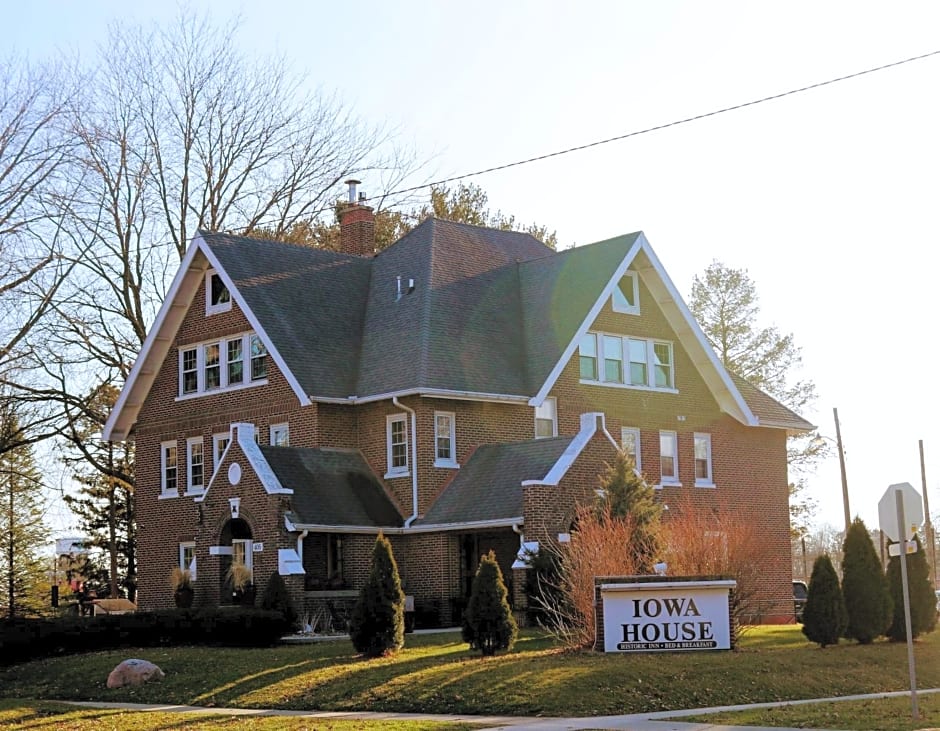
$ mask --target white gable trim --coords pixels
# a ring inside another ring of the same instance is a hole
[[[619,445],[607,431],[605,416],[602,412],[591,412],[580,415],[581,426],[580,431],[572,440],[561,456],[541,480],[526,480],[521,483],[523,488],[534,485],[557,486],[561,480],[598,430],[598,424],[600,430],[607,438],[615,450],[620,449]]]
[[[103,439],[110,441],[125,441],[136,422],[137,416],[170,349],[177,333],[209,268],[215,269],[257,334],[263,341],[270,357],[275,362],[304,407],[311,402],[250,309],[200,234],[196,234],[185,254],[122,390],[103,430]],[[197,253],[204,257],[205,262],[197,260]]]
[[[743,424],[757,427],[758,421],[731,380],[643,233],[641,232],[609,280],[536,395],[528,403],[532,406],[539,406],[551,391],[564,368],[573,356],[582,337],[588,330],[612,295],[614,288],[641,251],[646,255],[650,266],[634,267],[649,289],[655,301],[662,309],[667,320],[721,408]]]
[[[259,479],[267,494],[271,495],[276,494],[293,495],[293,490],[282,486],[254,439],[255,428],[253,424],[247,423],[232,423],[231,428],[231,440],[225,451],[225,456],[229,453],[233,444],[237,441],[249,464]],[[210,490],[218,480],[227,479],[227,472],[216,468],[212,478],[203,493],[194,502],[204,502]],[[221,465],[224,459],[219,461]]]

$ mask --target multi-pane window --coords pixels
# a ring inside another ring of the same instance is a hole
[[[447,412],[435,412],[434,418],[435,422],[435,466],[451,466],[456,465],[455,434],[455,417],[453,413]]]
[[[579,357],[580,376],[582,380],[610,384],[622,384],[639,387],[672,389],[674,385],[673,344],[668,342],[603,334],[587,333],[580,340]],[[602,369],[598,370],[598,337],[600,337],[603,358]]]
[[[632,460],[636,469],[641,470],[640,429],[629,427],[622,427],[621,432],[621,444],[624,451]]]
[[[258,335],[250,335],[250,342],[251,372],[251,380],[255,381],[263,379],[267,377],[267,352],[265,346]]]
[[[696,485],[713,486],[711,443],[711,439],[709,434],[699,433],[694,433],[694,442],[695,480]]]
[[[184,396],[204,393],[221,389],[242,387],[260,382],[267,378],[267,352],[263,342],[256,334],[247,333],[238,336],[181,348],[179,352],[179,362],[180,376],[179,395]],[[246,354],[250,354],[250,366],[246,362]]]
[[[535,412],[535,434],[536,438],[543,438],[557,436],[557,400],[553,397],[547,397],[540,406],[536,407]]]
[[[175,441],[170,442],[163,442],[161,445],[161,491],[165,494],[177,494],[178,489],[177,470],[177,445]]]
[[[270,426],[270,445],[275,446],[284,447],[289,446],[289,425],[286,423],[276,424]]]
[[[194,393],[198,391],[198,352],[196,348],[190,348],[182,351],[181,358],[181,377],[182,383],[181,390],[183,394]]]
[[[220,348],[218,343],[213,343],[203,346],[204,360],[204,386],[205,390],[210,390],[218,388],[221,386]]]
[[[243,340],[240,338],[231,340],[226,342],[227,354],[227,383],[232,384],[241,383],[244,379],[244,353]]]
[[[220,463],[225,450],[228,446],[230,439],[230,433],[226,432],[226,433],[217,434],[213,435],[213,470],[217,469]]]
[[[660,459],[661,483],[666,484],[679,482],[679,477],[677,438],[677,433],[674,431],[660,431]]]
[[[213,271],[208,271],[206,279],[206,292],[207,296],[206,307],[206,314],[212,314],[227,311],[231,309],[231,294],[219,275]]]
[[[604,335],[603,340],[604,364],[604,381],[612,383],[623,383],[623,339],[620,337]]]
[[[195,542],[190,541],[179,543],[179,566],[181,570],[189,571],[192,580],[196,580],[196,565]]]
[[[580,378],[586,380],[597,380],[598,376],[597,357],[597,342],[595,334],[591,333],[587,333],[581,338],[579,350]]]
[[[388,475],[399,475],[408,473],[408,451],[406,417],[405,413],[398,415],[391,415],[387,417],[387,449]]]
[[[203,441],[202,437],[187,438],[187,456],[188,474],[187,491],[202,491],[204,488],[204,460]]]
[[[639,313],[639,297],[637,276],[635,272],[626,272],[624,276],[613,290],[612,305],[614,311],[624,313],[635,314]]]

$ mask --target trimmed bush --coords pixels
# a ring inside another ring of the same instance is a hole
[[[818,557],[814,563],[808,591],[808,595],[803,615],[803,632],[810,641],[818,643],[822,647],[837,644],[847,625],[848,619],[844,600],[838,578],[828,555],[824,554]]]
[[[462,638],[470,644],[471,649],[479,649],[484,656],[492,656],[500,649],[511,649],[515,641],[518,630],[507,599],[507,591],[500,568],[496,560],[495,554],[492,550],[482,558],[473,581],[471,596],[464,617],[462,629]]]
[[[892,616],[892,601],[881,563],[864,522],[859,518],[855,518],[846,535],[843,547],[842,569],[843,573],[842,588],[848,619],[848,623],[845,636],[862,644],[869,644],[888,629]]]
[[[389,541],[380,532],[373,549],[370,573],[366,583],[361,590],[350,620],[350,637],[356,651],[369,657],[377,657],[394,653],[404,645],[404,597],[396,564]]]
[[[914,539],[917,545],[917,552],[906,556],[911,616],[911,633],[913,638],[935,629],[937,620],[936,599],[930,577],[930,571],[924,549],[918,535]],[[894,607],[893,617],[887,632],[888,637],[893,641],[906,641],[907,637],[905,621],[900,556],[890,557],[887,572],[887,578]]]
[[[281,612],[289,629],[294,628],[297,622],[297,613],[284,580],[278,572],[274,571],[266,586],[260,607],[265,610]]]

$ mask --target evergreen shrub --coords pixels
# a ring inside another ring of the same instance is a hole
[[[828,555],[824,554],[815,560],[808,590],[808,596],[804,610],[802,631],[810,641],[817,643],[822,647],[837,644],[847,625],[848,619],[844,600],[838,578]]]
[[[463,639],[470,644],[471,649],[479,649],[484,656],[493,656],[497,650],[511,649],[515,641],[518,631],[517,626],[507,599],[507,591],[500,568],[496,560],[495,554],[492,550],[482,558],[473,581],[471,596],[464,617],[462,629]]]
[[[404,597],[396,564],[389,541],[380,533],[373,548],[371,568],[366,584],[362,588],[352,613],[349,630],[351,639],[356,651],[369,657],[377,657],[394,653],[404,645]]]
[[[930,578],[930,571],[923,545],[916,534],[914,538],[917,546],[917,552],[906,556],[911,617],[911,632],[913,639],[936,628],[937,620],[936,598]],[[888,637],[893,641],[906,641],[907,636],[904,612],[901,565],[899,556],[892,556],[889,561],[887,572],[887,578],[894,607],[893,617],[887,632]]]
[[[856,518],[847,532],[843,546],[843,571],[842,590],[848,618],[848,623],[845,636],[867,645],[887,630],[892,618],[892,602],[882,565],[865,524],[860,518]]]
[[[278,571],[274,571],[266,586],[262,599],[261,608],[265,610],[281,612],[288,628],[294,628],[297,623],[298,616],[286,584]]]

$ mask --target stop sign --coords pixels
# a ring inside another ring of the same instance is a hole
[[[923,506],[921,497],[917,490],[908,482],[890,485],[878,503],[880,529],[893,541],[908,540],[912,539],[917,528],[924,520]],[[904,527],[905,535],[898,535],[898,514],[896,493],[901,492],[905,523]]]

